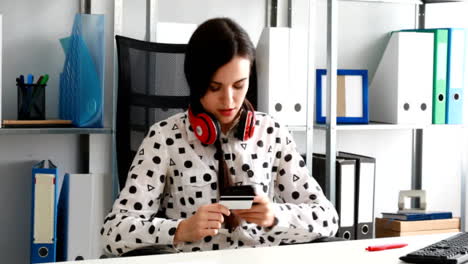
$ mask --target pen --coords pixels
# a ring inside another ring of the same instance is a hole
[[[400,243],[396,244],[389,244],[373,246],[370,246],[365,249],[368,251],[378,251],[390,249],[402,248],[407,246],[408,244],[403,243]]]

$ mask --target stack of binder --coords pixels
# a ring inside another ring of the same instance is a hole
[[[436,28],[432,29],[415,29],[392,32],[390,39],[371,83],[370,94],[370,120],[380,122],[398,124],[462,124],[465,79],[467,33],[465,29],[457,28]]]
[[[307,76],[307,57],[300,52],[304,46],[304,42],[294,40],[300,39],[304,36],[302,32],[294,28],[278,27],[268,27],[263,29],[256,50],[256,64],[258,80],[258,110],[264,112],[272,114],[276,119],[289,126],[298,126],[306,124]]]
[[[389,237],[404,236],[417,235],[430,234],[443,233],[460,232],[460,218],[454,218],[442,219],[430,220],[408,221],[380,218],[376,218],[376,238]]]
[[[374,230],[374,200],[375,178],[375,158],[351,153],[339,152],[336,158],[336,208],[338,212],[340,220],[337,236],[347,239],[360,239],[373,238]],[[313,175],[324,190],[327,197],[331,198],[327,191],[327,184],[329,184],[325,176],[326,155],[313,153]]]

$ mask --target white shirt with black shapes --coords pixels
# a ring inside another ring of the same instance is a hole
[[[114,203],[112,211],[106,217],[101,232],[107,252],[118,255],[137,248],[162,246],[174,251],[191,251],[279,245],[281,243],[297,243],[311,241],[321,236],[334,236],[338,228],[338,218],[336,210],[324,195],[322,190],[307,169],[301,156],[296,150],[296,146],[290,133],[270,116],[256,111],[256,124],[254,136],[245,142],[234,137],[233,128],[225,135],[221,135],[222,146],[232,181],[237,184],[254,185],[258,195],[266,195],[272,200],[277,223],[271,228],[265,228],[244,221],[231,233],[223,227],[216,236],[204,238],[196,242],[189,242],[173,245],[174,234],[180,221],[193,215],[200,206],[218,202],[219,195],[217,179],[218,159],[215,146],[202,144],[195,136],[187,118],[187,113],[180,113],[153,125],[140,147],[130,168],[125,186]],[[156,211],[165,210],[166,218],[156,218]]]

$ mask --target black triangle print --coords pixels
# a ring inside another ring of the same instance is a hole
[[[173,130],[178,130],[178,127],[175,123],[172,129]]]
[[[112,228],[109,228],[108,233],[107,231],[107,236],[109,236],[112,232]]]
[[[199,155],[201,156],[199,156],[200,160],[202,160],[203,156]]]
[[[144,155],[144,149],[141,149],[139,153],[139,155]]]
[[[173,161],[171,157],[170,162],[170,166],[172,166],[176,165],[174,161]]]
[[[272,151],[272,146],[270,146],[268,150],[268,153],[271,153]]]
[[[247,144],[245,143],[241,143],[241,146],[245,151],[246,149]]]
[[[299,178],[298,176],[294,174],[293,177],[293,182],[295,182],[299,180],[300,180],[300,176]]]
[[[292,141],[288,138],[286,138],[286,143],[287,145],[291,143]]]
[[[148,191],[151,191],[155,189],[155,187],[151,185],[147,185]]]

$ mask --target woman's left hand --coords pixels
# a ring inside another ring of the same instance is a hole
[[[253,206],[249,209],[232,210],[233,213],[248,222],[254,223],[260,226],[265,227],[269,227],[273,226],[275,217],[272,204],[268,197],[264,196],[255,196],[253,202]]]

